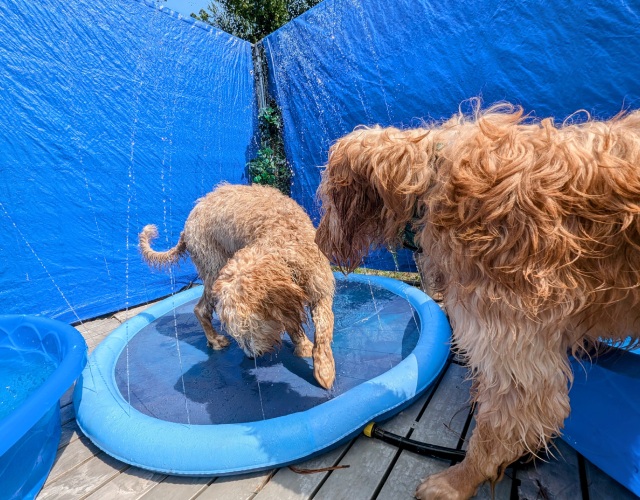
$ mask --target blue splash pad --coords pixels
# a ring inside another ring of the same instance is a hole
[[[201,287],[183,292],[161,302],[122,325],[97,348],[75,389],[74,400],[79,427],[97,446],[118,459],[137,466],[172,474],[205,475],[238,473],[292,463],[339,444],[360,431],[370,420],[383,420],[400,411],[430,385],[441,370],[448,356],[450,327],[439,307],[420,291],[396,280],[358,275],[346,279],[337,274],[337,291],[334,303],[335,320],[333,350],[336,363],[336,382],[330,392],[321,388],[313,377],[312,359],[295,357],[290,339],[285,335],[281,348],[256,360],[248,359],[234,342],[221,352],[210,349],[192,308],[202,293]],[[313,339],[312,324],[306,333]]]
[[[255,360],[247,358],[235,341],[225,350],[215,351],[209,348],[199,322],[192,311],[198,299],[191,300],[160,317],[139,331],[118,358],[115,371],[116,381],[122,395],[129,394],[132,406],[144,414],[167,421],[188,424],[211,424],[248,422],[281,416],[309,409],[348,391],[354,387],[387,371],[396,365],[412,351],[419,339],[419,317],[405,299],[379,286],[338,281],[334,307],[336,322],[332,347],[336,364],[336,383],[330,392],[324,389],[314,380],[312,359],[294,356],[292,341],[286,335],[280,349]],[[313,325],[307,329],[307,335],[313,340]],[[223,331],[219,321],[213,320],[217,331]],[[372,307],[372,291],[376,308]]]

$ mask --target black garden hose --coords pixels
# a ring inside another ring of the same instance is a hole
[[[402,449],[421,455],[455,462],[461,462],[465,457],[465,451],[421,442],[409,439],[384,430],[379,427],[372,421],[363,430],[364,435],[371,438],[376,438]]]
[[[453,464],[462,461],[466,455],[465,451],[417,441],[386,431],[377,426],[374,422],[370,422],[363,430],[364,435],[371,438],[375,438],[397,447],[423,456],[450,461]],[[525,456],[512,463],[509,467],[526,465],[530,460],[530,457]]]

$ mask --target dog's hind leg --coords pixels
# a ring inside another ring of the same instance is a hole
[[[230,342],[228,338],[222,335],[215,330],[212,325],[213,305],[213,298],[205,291],[196,305],[194,309],[194,313],[201,324],[207,339],[208,345],[215,350],[219,350],[229,345]]]
[[[294,355],[301,357],[312,357],[313,344],[302,330],[299,330],[294,332],[288,332],[291,339],[295,347]]]
[[[332,296],[324,296],[316,304],[312,306],[312,317],[315,327],[315,340],[313,350],[314,377],[324,388],[329,389],[331,388],[335,379],[335,365],[331,345],[333,337],[334,317],[332,309]]]

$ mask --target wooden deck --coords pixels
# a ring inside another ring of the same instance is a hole
[[[158,499],[241,500],[364,499],[397,500],[411,499],[420,478],[446,468],[447,462],[421,457],[361,435],[348,443],[321,456],[297,465],[302,468],[313,469],[349,464],[348,468],[312,474],[300,474],[286,468],[239,476],[194,478],[169,476],[148,471],[122,463],[97,449],[79,430],[76,426],[70,389],[61,400],[62,422],[62,436],[54,465],[38,499]],[[516,470],[508,469],[506,478],[495,488],[494,499],[630,499],[636,497],[583,458],[558,439],[556,458],[536,462]],[[462,448],[473,426],[469,403],[469,383],[466,379],[467,369],[453,361],[431,389],[413,405],[381,426],[395,433],[439,445]],[[107,335],[128,318],[144,310],[146,305],[83,324],[77,328],[85,336],[90,352]],[[486,499],[493,497],[489,486],[485,485],[475,498]]]

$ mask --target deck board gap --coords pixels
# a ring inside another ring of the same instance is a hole
[[[370,500],[376,500],[378,497],[380,492],[384,486],[387,480],[391,474],[398,460],[402,453],[402,448],[398,448],[388,467],[384,473],[380,482],[376,488]],[[410,429],[406,437],[409,437],[413,429]]]
[[[271,480],[278,470],[278,468],[274,468],[266,479],[259,487],[249,498],[248,500],[253,500]]]
[[[518,473],[519,467],[517,463],[516,463],[511,466],[510,470],[505,471],[505,476],[511,479],[511,486],[509,494],[509,500],[519,500],[520,498],[519,492],[520,481],[518,478]]]
[[[426,398],[412,424],[404,434],[405,438],[409,439],[413,433],[416,426],[426,410],[428,405],[436,391],[440,383],[451,363],[451,358],[449,358],[443,369],[434,382],[428,389],[428,393]],[[377,486],[371,498],[374,500],[378,497],[387,480],[391,474],[397,462],[403,451],[402,447],[397,449],[387,468],[383,474],[380,482]]]
[[[581,491],[583,500],[590,500],[589,488],[589,484],[587,475],[586,462],[584,457],[578,452],[576,452],[578,463],[578,467],[580,483]]]
[[[219,476],[213,476],[215,477],[211,477],[209,481],[201,486],[200,488],[189,497],[189,500],[196,500],[198,496],[199,496],[206,491],[206,489],[217,480]]]

